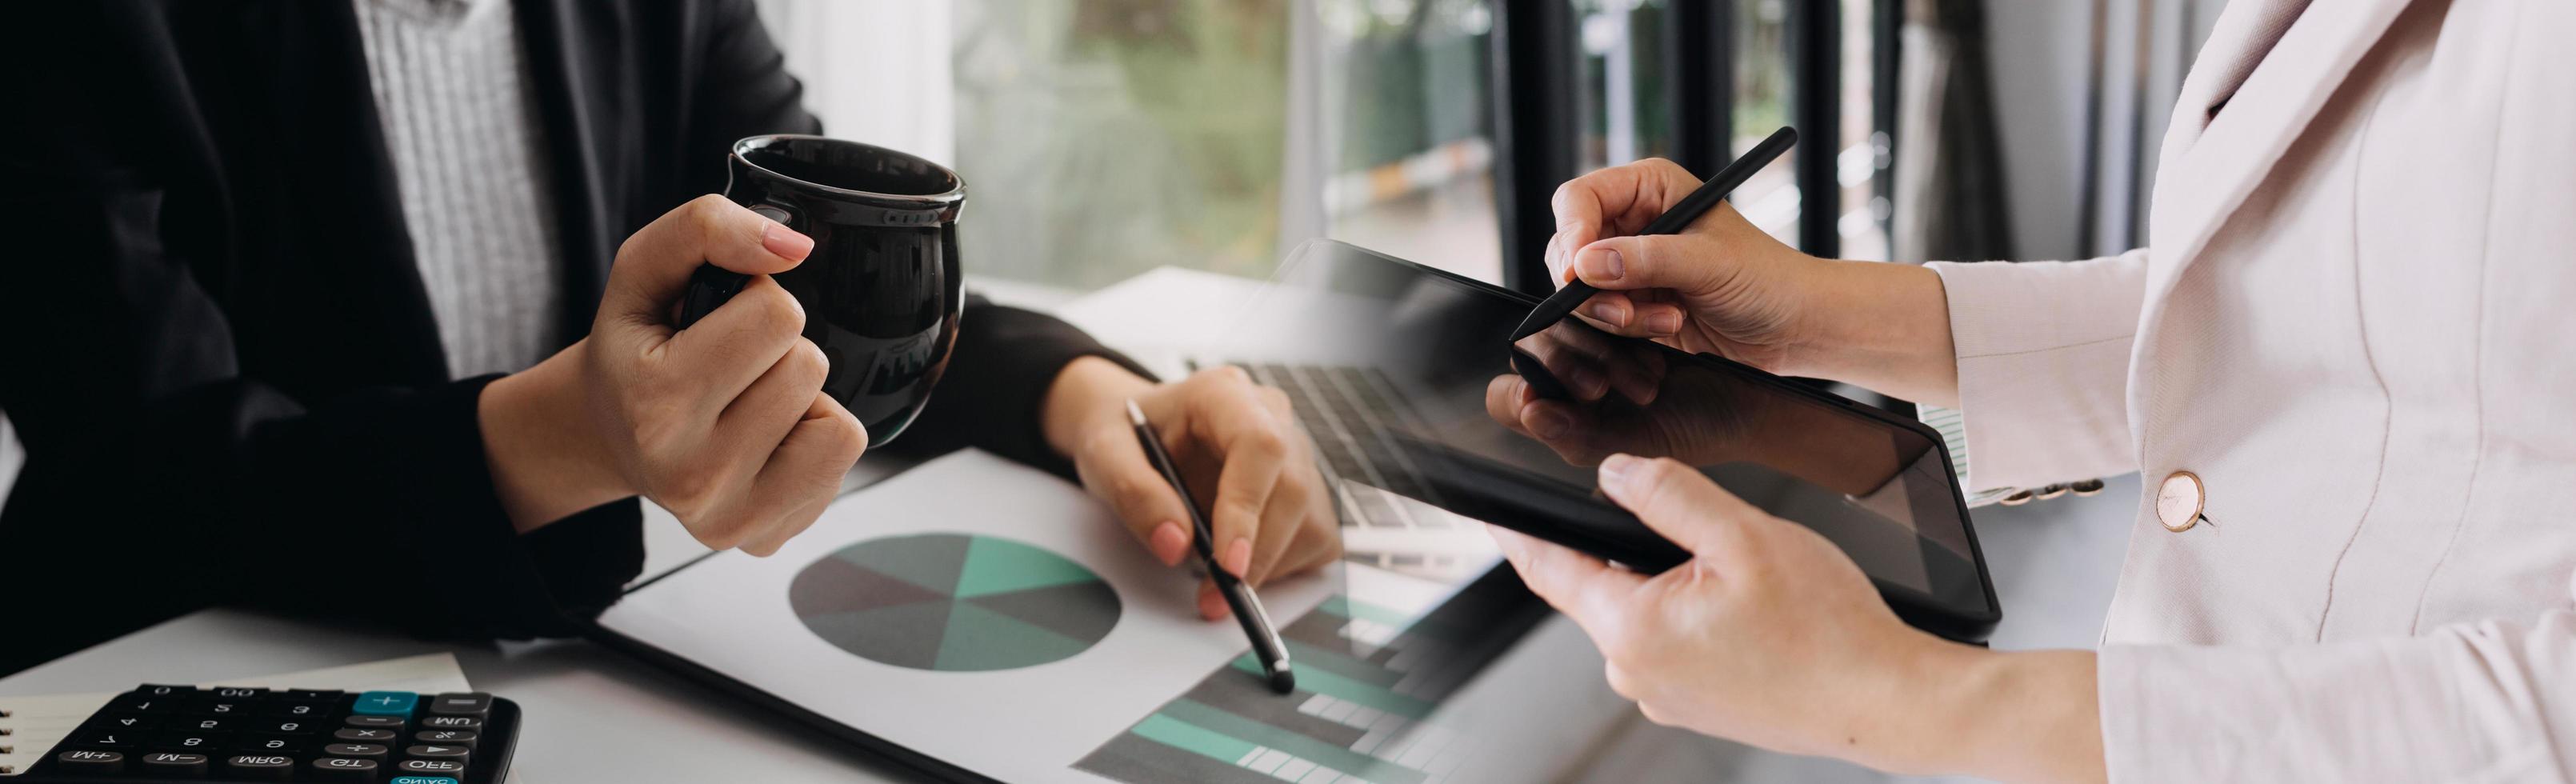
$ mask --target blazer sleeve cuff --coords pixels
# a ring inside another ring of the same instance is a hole
[[[440,586],[432,592],[456,626],[442,631],[465,637],[524,638],[573,635],[621,596],[624,586],[642,571],[643,553],[640,506],[631,498],[586,510],[523,535],[516,530],[498,498],[480,434],[477,403],[481,389],[497,376],[448,385],[430,394],[419,422],[429,429],[415,442],[426,453],[403,461],[417,467],[416,480],[399,488],[404,506],[417,512],[408,516],[403,537],[425,579]]]
[[[2533,621],[2494,621],[2443,627],[2422,635],[2279,647],[2105,646],[2097,662],[2099,710],[2110,782],[2228,781],[2499,781],[2557,780],[2564,775],[2558,763],[2576,743],[2576,696],[2576,612],[2557,609]]]
[[[2133,471],[2136,458],[2127,417],[2126,388],[2129,360],[2144,290],[2146,251],[2142,249],[2116,257],[2079,262],[1977,263],[1931,263],[1944,285],[1955,351],[1965,454],[1975,461],[1961,464],[1967,489],[1976,493]]]
[[[1033,311],[992,304],[976,298],[965,310],[950,365],[920,417],[908,428],[900,444],[906,452],[928,455],[970,445],[1073,480],[1074,467],[1046,442],[1042,419],[1046,397],[1057,375],[1074,360],[1091,355],[1105,358],[1149,380],[1155,376],[1133,360],[1109,349],[1065,321]]]

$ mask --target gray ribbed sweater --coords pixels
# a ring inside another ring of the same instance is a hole
[[[545,356],[554,344],[554,317],[560,292],[553,205],[509,0],[353,0],[365,47],[371,81],[397,177],[402,209],[451,370],[457,377],[522,370]]]

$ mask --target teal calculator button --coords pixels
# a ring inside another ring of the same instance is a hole
[[[460,784],[459,779],[448,777],[414,776],[399,776],[390,780],[390,784]]]
[[[359,695],[354,702],[353,713],[364,715],[409,715],[416,707],[419,697],[416,693],[392,691],[369,691]]]

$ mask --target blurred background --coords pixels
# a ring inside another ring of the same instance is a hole
[[[1543,198],[1566,176],[1645,157],[1671,157],[1703,174],[1784,123],[1806,134],[1799,148],[1736,195],[1756,223],[1809,252],[1858,259],[2075,258],[2122,250],[2137,242],[2164,111],[2221,0],[972,0],[929,4],[884,0],[760,0],[761,10],[830,133],[915,151],[956,166],[972,184],[971,273],[1033,296],[1071,296],[1164,264],[1263,277],[1287,245],[1327,235],[1487,280],[1516,284],[1550,228]]]
[[[954,166],[971,185],[964,241],[971,285],[1006,301],[1046,308],[1164,265],[1265,278],[1288,246],[1332,236],[1468,276],[1534,291],[1550,287],[1537,257],[1553,227],[1546,200],[1558,183],[1584,171],[1648,157],[1670,157],[1703,176],[1781,125],[1798,127],[1802,144],[1735,194],[1735,202],[1757,225],[1812,254],[1873,261],[2074,259],[2119,252],[2142,243],[2156,150],[2176,91],[2222,0],[780,0],[756,2],[829,134],[907,150]],[[1998,647],[2093,646],[2119,560],[2118,526],[2046,526],[2039,506],[1980,511],[2000,589],[2019,603]],[[1711,779],[1874,782],[1885,777],[1840,763],[1770,755],[1661,728],[1634,726],[1596,750],[1583,781]],[[0,417],[0,498],[24,459]],[[2136,497],[2135,479],[2114,478],[2110,498]]]
[[[1162,265],[1265,277],[1286,246],[1330,235],[1477,278],[1536,290],[1547,285],[1533,265],[1551,227],[1544,200],[1558,182],[1582,171],[1650,156],[1674,157],[1702,175],[1783,123],[1806,133],[1800,147],[1737,193],[1737,205],[1766,229],[1812,253],[1858,259],[2067,259],[2114,253],[2141,243],[2156,148],[2175,89],[2224,0],[952,0],[757,0],[762,14],[831,134],[918,152],[959,168],[973,188],[966,241],[977,288],[1043,307]],[[0,417],[0,495],[12,484],[24,455]]]

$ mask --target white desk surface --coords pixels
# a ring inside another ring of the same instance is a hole
[[[443,650],[454,651],[474,687],[517,700],[529,714],[512,776],[546,784],[579,781],[899,781],[899,773],[781,717],[579,639],[463,646],[422,642],[384,630],[353,630],[239,610],[215,609],[190,614],[0,680],[0,695],[124,689],[141,682],[193,682],[338,665]],[[1994,639],[1998,648],[2094,646],[2139,495],[2134,476],[2114,480],[2102,496],[1980,510],[1976,519],[2007,619]],[[1160,372],[1177,373],[1192,336],[1207,336],[1228,325],[1230,306],[1258,287],[1254,281],[1166,267],[1052,308],[1060,315]],[[1880,775],[1831,762],[1773,755],[1645,724],[1631,719],[1578,733],[1589,740],[1566,749],[1566,776],[1577,781],[1883,781]],[[1570,679],[1599,684],[1600,660],[1562,618],[1545,624],[1493,673],[1496,677]],[[667,515],[647,504],[647,575],[705,552]],[[865,459],[848,487],[861,486],[902,467]],[[999,300],[1053,305],[1045,292],[996,287]],[[1590,699],[1614,699],[1601,687]]]

